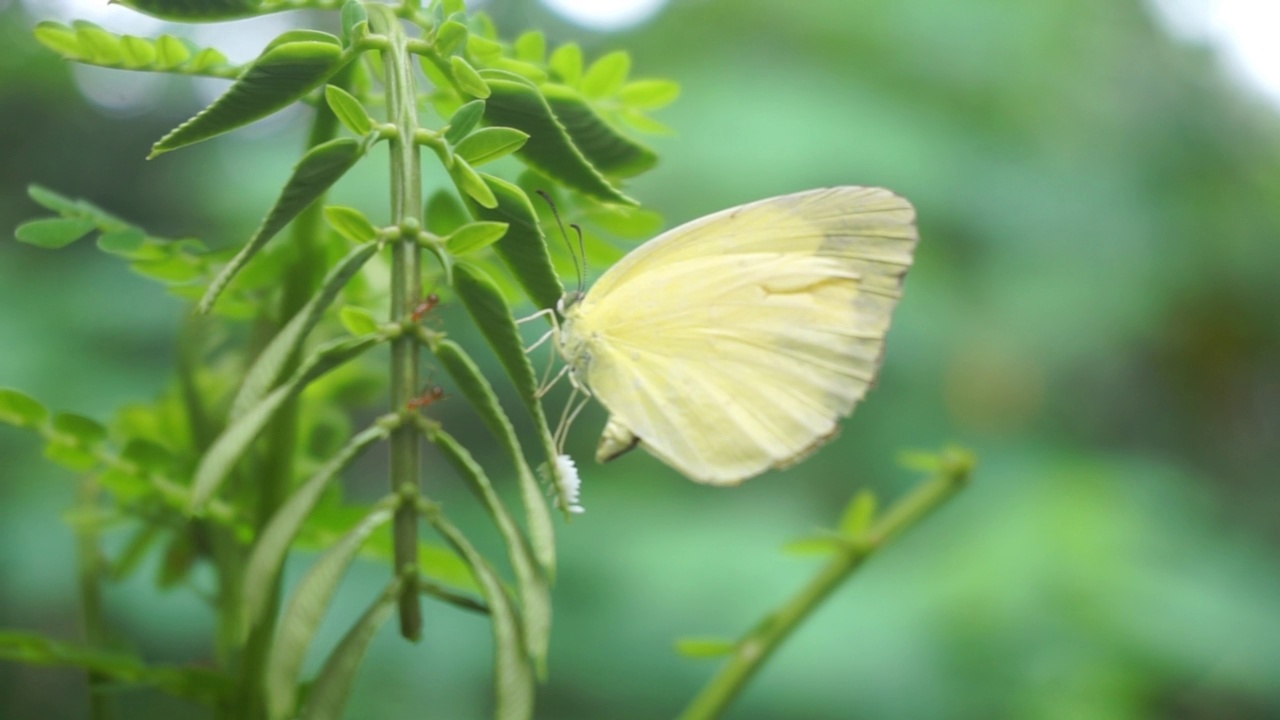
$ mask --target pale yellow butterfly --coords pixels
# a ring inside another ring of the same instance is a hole
[[[876,379],[891,318],[917,243],[914,208],[904,199],[882,188],[848,186],[814,190],[763,200],[706,216],[671,230],[642,245],[608,270],[585,295],[566,297],[556,340],[577,387],[585,386],[611,413],[596,455],[604,462],[638,445],[695,481],[713,484],[734,484],[769,469],[789,466],[835,435],[838,418],[849,415]]]

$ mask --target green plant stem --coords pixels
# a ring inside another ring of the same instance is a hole
[[[374,4],[368,7],[374,30],[389,37],[388,48],[382,52],[389,119],[397,128],[397,134],[390,139],[393,222],[402,230],[402,237],[392,245],[391,322],[399,324],[408,322],[421,297],[421,250],[416,241],[423,213],[420,154],[415,141],[417,126],[417,95],[411,56],[406,47],[409,40],[392,7]],[[394,556],[397,571],[405,577],[399,608],[401,634],[407,639],[418,640],[422,629],[421,606],[416,585],[418,562],[417,515],[412,498],[405,497],[393,520]],[[407,423],[394,430],[390,438],[390,475],[392,491],[416,495],[421,489],[420,442],[415,426]],[[418,392],[419,345],[413,333],[403,333],[391,342],[391,402],[393,411],[407,412],[409,404]]]
[[[293,482],[299,422],[299,402],[295,397],[281,407],[264,434],[261,462],[255,474],[256,504],[253,521],[258,531],[267,525],[288,496]],[[324,230],[322,197],[306,208],[292,223],[289,241],[293,256],[289,272],[285,273],[272,333],[277,332],[294,317],[316,292],[326,269],[324,246],[321,242]],[[262,680],[275,633],[276,610],[263,614],[263,620],[250,629],[241,652],[240,677],[240,717],[253,718],[266,717]],[[307,143],[308,150],[335,137],[340,124],[336,116],[325,103],[317,105]],[[227,604],[222,623],[229,625],[232,637],[239,637],[239,606],[243,587],[236,583],[235,592],[225,593],[221,601]],[[271,608],[279,608],[281,593],[279,576],[271,580],[269,603]],[[296,351],[286,364],[281,377],[287,377],[298,367],[299,355]],[[340,86],[348,83],[351,64],[329,81]],[[243,550],[237,553],[236,574],[240,574],[244,565]]]
[[[106,650],[108,638],[108,627],[103,609],[101,582],[104,572],[101,556],[98,527],[92,517],[99,509],[100,488],[96,476],[85,477],[80,486],[78,504],[88,520],[77,529],[77,551],[78,579],[83,629],[87,646],[96,650]],[[96,671],[88,671],[90,717],[94,720],[113,720],[119,716],[111,693],[105,691],[105,683],[110,679]]]
[[[781,607],[768,615],[740,642],[724,665],[680,715],[680,720],[708,720],[719,717],[754,675],[800,623],[804,621],[823,601],[869,558],[892,539],[913,526],[951,497],[967,483],[973,464],[972,458],[967,453],[953,452],[945,455],[943,465],[934,476],[896,503],[859,539],[848,544],[795,596]]]

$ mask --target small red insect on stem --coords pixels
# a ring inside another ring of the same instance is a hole
[[[418,396],[409,400],[407,405],[409,410],[417,410],[425,408],[434,403],[445,398],[446,394],[442,388],[438,386],[431,386]]]
[[[411,318],[414,323],[418,323],[437,306],[440,302],[439,296],[435,293],[430,293],[422,302],[415,307],[411,314]]]

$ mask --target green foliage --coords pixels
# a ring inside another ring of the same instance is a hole
[[[300,720],[338,720],[342,716],[351,687],[369,644],[377,631],[393,613],[402,591],[400,579],[393,579],[381,595],[349,630],[324,664],[298,716]]]
[[[0,421],[20,427],[38,427],[45,423],[49,414],[47,409],[36,400],[18,391],[9,389],[0,389]]]
[[[59,642],[33,633],[0,631],[0,658],[37,666],[86,669],[106,679],[138,686],[149,686],[174,696],[205,703],[222,701],[232,686],[229,678],[219,673],[196,668],[181,668],[144,665],[131,655],[116,653]]]
[[[508,226],[505,234],[494,246],[495,251],[538,308],[553,308],[565,291],[552,265],[545,238],[537,215],[527,195],[517,186],[494,176],[484,175],[482,181],[495,199],[491,207],[478,202],[472,205],[471,210],[474,216],[481,220],[504,223]]]
[[[171,35],[163,35],[154,40],[128,35],[116,35],[88,22],[79,21],[72,27],[53,22],[42,22],[35,30],[35,36],[41,43],[67,60],[110,68],[226,78],[235,78],[242,69],[231,64],[223,54],[213,48],[198,48],[184,40]]]
[[[333,36],[307,31],[293,31],[268,47],[218,100],[195,116],[173,130],[154,145],[151,157],[212,138],[268,116],[300,99],[338,71],[345,60],[340,40]]]
[[[367,151],[369,145],[352,139],[336,139],[312,148],[296,165],[289,180],[266,217],[249,241],[223,269],[210,286],[198,306],[198,312],[208,312],[221,294],[240,270],[274,237],[290,222],[321,196],[348,171],[352,168]]]
[[[450,233],[445,242],[446,249],[453,255],[461,255],[474,252],[489,246],[501,239],[506,233],[509,227],[506,223],[492,222],[474,222],[462,226]]]
[[[384,501],[324,553],[298,585],[284,611],[269,658],[265,680],[268,717],[277,720],[292,717],[300,679],[298,675],[307,649],[344,575],[354,560],[360,547],[373,532],[390,521],[393,513],[394,502]]]
[[[332,370],[346,363],[386,339],[379,334],[334,340],[319,347],[299,365],[291,377],[243,411],[210,446],[193,474],[190,508],[193,513],[201,512],[250,447],[285,404],[310,383]]]
[[[101,677],[142,684],[263,717],[338,718],[375,630],[399,607],[402,634],[414,636],[419,593],[488,617],[493,628],[496,717],[514,720],[532,717],[537,674],[545,676],[551,632],[551,580],[555,572],[555,530],[548,502],[514,427],[492,386],[464,349],[423,318],[440,300],[421,292],[422,269],[408,264],[422,246],[441,258],[443,276],[506,367],[533,422],[546,467],[560,467],[532,369],[511,310],[521,293],[542,309],[553,307],[564,292],[527,186],[476,170],[515,162],[538,172],[537,189],[558,196],[568,216],[594,226],[627,227],[643,216],[614,183],[653,166],[654,153],[616,130],[598,96],[615,104],[631,60],[624,54],[607,55],[586,73],[593,95],[550,83],[566,51],[549,55],[545,35],[529,31],[507,44],[488,17],[449,1],[415,9],[351,0],[316,5],[341,14],[342,39],[312,29],[291,30],[279,36],[242,69],[220,54],[169,35],[149,38],[113,34],[88,23],[44,23],[34,30],[39,42],[67,60],[117,69],[235,78],[222,96],[154,144],[152,157],[228,133],[301,100],[319,107],[309,143],[261,224],[242,246],[210,250],[198,241],[161,239],[88,203],[33,186],[30,196],[53,214],[19,226],[17,239],[52,251],[96,234],[98,248],[195,303],[199,315],[188,317],[175,382],[154,404],[131,406],[105,424],[75,413],[51,413],[37,401],[13,389],[0,391],[0,421],[39,433],[49,459],[86,477],[98,493],[71,516],[82,538],[86,603],[96,602],[98,584],[133,579],[150,558],[157,560],[156,586],[176,589],[196,584],[208,565],[224,590],[215,597],[217,658],[235,658],[243,667],[212,684],[206,676],[146,667],[140,660],[15,639],[23,660],[83,667]],[[346,502],[338,480],[367,448],[387,440],[393,457],[416,457],[419,430],[436,446],[486,511],[504,547],[512,584],[424,494],[417,462],[392,464],[389,496],[371,506]],[[522,523],[508,510],[489,459],[427,416],[443,391],[419,395],[418,344],[427,344],[502,448],[500,467],[513,472],[523,507]],[[303,660],[351,565],[362,555],[393,566],[387,588],[349,629],[311,682],[302,676]],[[324,196],[382,140],[391,148],[391,222],[382,228],[358,208],[324,204]],[[260,15],[296,5],[268,0],[126,0],[121,4],[170,21],[205,22]],[[354,435],[349,414],[388,384],[392,412]],[[291,555],[320,549],[320,557],[281,607],[279,583]],[[422,192],[421,145],[435,153],[454,185]],[[109,523],[129,523],[118,552],[98,563],[96,545]],[[358,358],[383,343],[391,347],[390,384]],[[420,513],[452,549],[422,541],[411,520]],[[436,128],[399,109],[435,106],[448,121]],[[434,89],[412,85],[415,52]],[[654,105],[653,92],[629,95],[636,103]],[[342,127],[355,138],[333,138]]]
[[[529,81],[504,71],[490,70],[485,73],[490,93],[486,102],[485,119],[489,123],[517,128],[530,136],[518,154],[526,164],[546,176],[601,201],[634,204],[632,200],[614,188],[592,164],[553,112],[544,95]]]
[[[246,632],[261,621],[264,613],[270,610],[270,592],[282,569],[285,559],[299,532],[329,486],[365,449],[388,436],[392,423],[377,424],[355,436],[312,477],[297,489],[261,532],[249,557],[245,573],[245,589],[242,608],[241,627]]]
[[[334,85],[325,85],[325,98],[330,108],[348,130],[359,136],[364,136],[373,130],[373,121],[358,100],[344,89]]]
[[[263,9],[269,9],[274,0],[242,0],[115,0],[122,5],[162,19],[181,22],[201,22],[220,21],[253,16],[260,13]]]
[[[520,149],[529,138],[528,134],[514,128],[502,127],[490,127],[469,134],[458,143],[455,149],[456,154],[471,165],[476,166],[502,158]]]
[[[423,513],[427,520],[461,556],[466,559],[477,579],[490,610],[495,647],[494,660],[495,669],[494,690],[496,705],[494,720],[515,720],[532,717],[535,685],[534,673],[528,661],[529,655],[524,645],[519,616],[499,575],[459,530],[442,517],[435,507],[423,507]]]
[[[538,563],[522,531],[498,495],[484,471],[470,452],[444,431],[436,427],[428,427],[426,433],[428,440],[435,444],[482,504],[496,525],[507,547],[509,561],[515,572],[524,634],[524,645],[534,663],[545,671],[551,628],[551,603],[549,582]]]

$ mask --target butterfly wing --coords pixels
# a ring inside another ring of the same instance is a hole
[[[607,272],[567,315],[563,342],[567,357],[612,416],[599,454],[607,457],[637,441],[648,450],[699,483],[732,484],[771,468],[795,462],[835,433],[838,418],[848,415],[874,381],[881,359],[884,340],[917,239],[912,206],[905,200],[880,188],[838,187],[768,199],[718,213],[671,230],[634,251]]]

